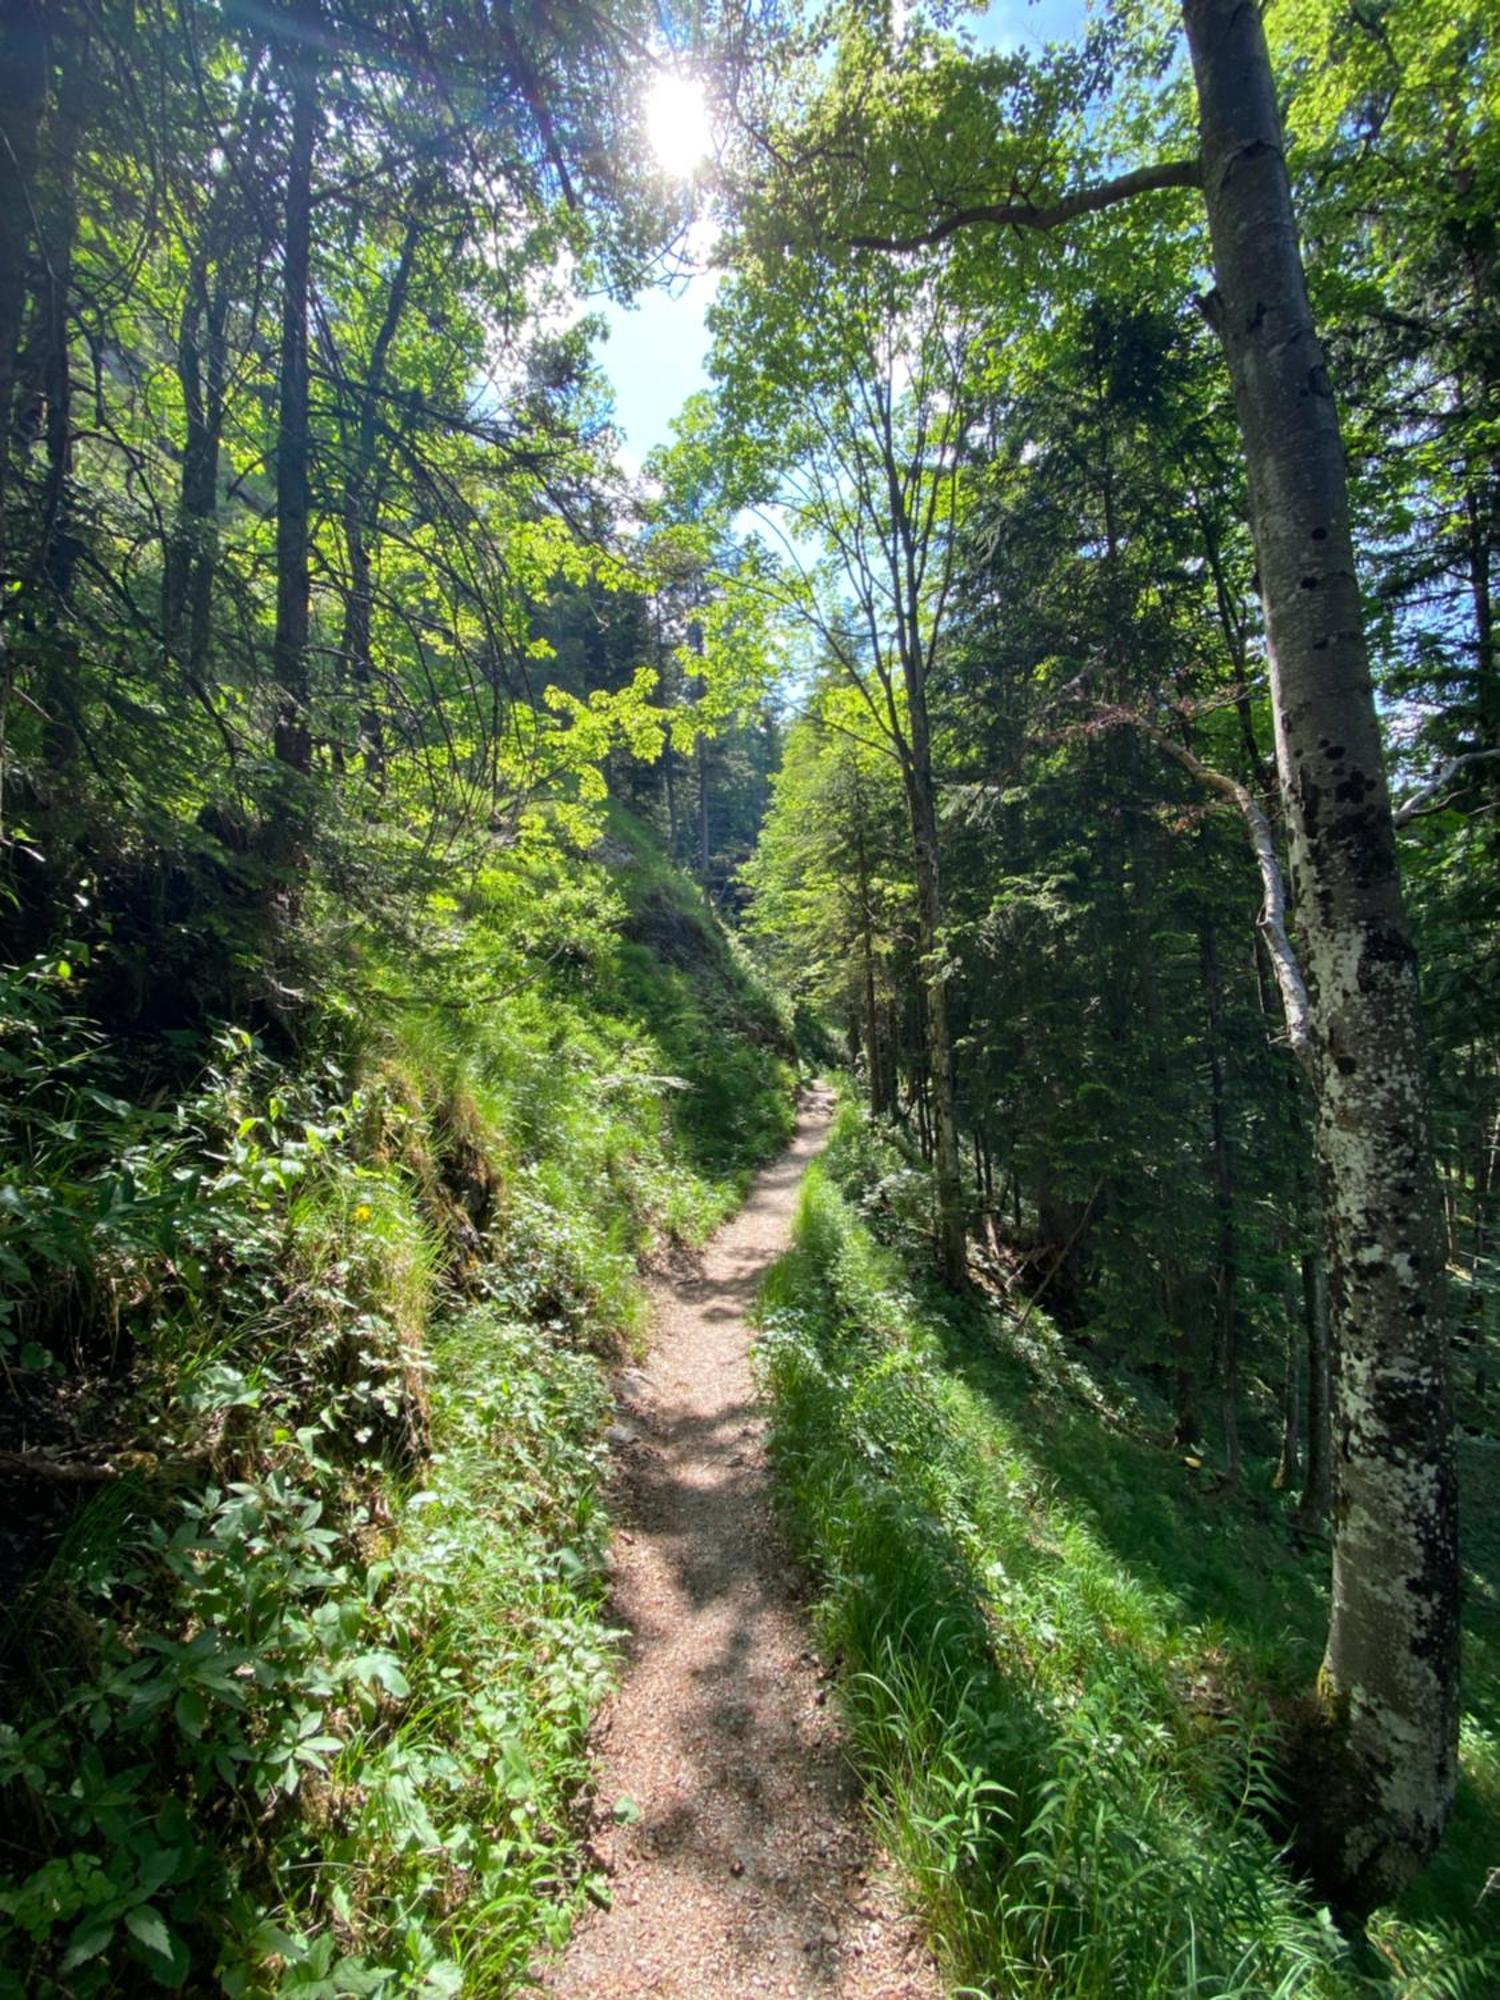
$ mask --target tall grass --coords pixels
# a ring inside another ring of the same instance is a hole
[[[772,1272],[764,1294],[761,1361],[772,1398],[774,1458],[795,1537],[818,1581],[821,1642],[839,1662],[847,1723],[881,1833],[906,1870],[950,1975],[960,1991],[999,1995],[1341,1996],[1366,1991],[1379,1972],[1406,1995],[1500,1991],[1500,1955],[1451,1925],[1385,1922],[1374,1953],[1353,1949],[1284,1869],[1274,1841],[1276,1675],[1264,1671],[1283,1633],[1270,1631],[1258,1656],[1176,1588],[1171,1566],[1126,1561],[1110,1530],[1025,1426],[1055,1412],[1100,1462],[1121,1448],[1118,1432],[1045,1357],[1005,1352],[1005,1327],[981,1309],[945,1304],[915,1283],[898,1247],[878,1242],[853,1201],[873,1188],[870,1142],[855,1110],[841,1111],[827,1165],[807,1177],[793,1252]],[[1240,1551],[1247,1568],[1265,1561],[1271,1530]],[[885,1216],[900,1212],[887,1184],[877,1197]],[[1246,1584],[1265,1603],[1265,1580]]]
[[[99,1486],[58,1531],[40,1514],[21,1604],[0,1637],[6,1720],[0,1727],[0,1983],[64,2000],[163,1988],[314,1995],[508,1993],[587,1893],[585,1730],[613,1661],[604,1612],[599,1436],[609,1406],[603,1370],[643,1325],[642,1266],[672,1240],[705,1235],[792,1124],[790,1048],[780,1011],[645,834],[618,820],[612,869],[542,845],[497,861],[458,895],[434,898],[419,936],[367,936],[336,963],[294,1049],[229,1026],[201,1043],[196,1078],[170,1105],[153,1098],[44,966],[0,983],[0,1055],[26,1086],[3,1116],[20,1172],[0,1215],[0,1263],[16,1295],[0,1319],[0,1359],[77,1459],[108,1458]]]

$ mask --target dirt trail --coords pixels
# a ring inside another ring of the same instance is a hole
[[[543,1990],[562,1996],[672,1995],[674,2000],[733,2000],[758,1994],[819,2000],[937,2000],[942,1986],[912,1923],[901,1915],[890,1874],[869,1847],[827,1692],[790,1595],[789,1562],[771,1508],[762,1426],[747,1361],[747,1314],[763,1271],[785,1249],[802,1171],[823,1144],[831,1108],[824,1094],[805,1102],[793,1148],[758,1180],[745,1207],[711,1242],[696,1273],[659,1288],[655,1344],[646,1367],[621,1376],[616,1611],[630,1635],[626,1676],[598,1729],[601,1818],[596,1846],[613,1873],[614,1906],[582,1923],[563,1957],[538,1973]],[[611,1808],[628,1799],[640,1817],[615,1825]]]

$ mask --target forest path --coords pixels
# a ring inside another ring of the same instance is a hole
[[[832,1099],[820,1090],[805,1099],[792,1148],[757,1180],[745,1206],[710,1242],[697,1269],[658,1288],[655,1339],[647,1365],[620,1377],[614,1612],[629,1634],[626,1675],[596,1731],[601,1825],[594,1846],[613,1873],[613,1907],[583,1921],[563,1956],[537,1974],[544,1991],[563,1996],[669,1995],[672,2000],[732,2000],[762,1994],[809,2000],[934,2000],[943,1988],[913,1922],[902,1914],[891,1871],[871,1849],[837,1723],[791,1592],[791,1564],[772,1509],[762,1421],[748,1364],[749,1314],[761,1276],[787,1246],[802,1172],[826,1139]],[[612,1810],[628,1799],[640,1817],[617,1825]]]

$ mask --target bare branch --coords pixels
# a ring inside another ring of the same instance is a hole
[[[1431,803],[1465,768],[1500,757],[1500,748],[1489,748],[1462,754],[1450,760],[1429,783],[1422,787],[1393,812],[1393,824],[1400,829],[1428,812],[1442,810],[1451,801],[1441,800],[1436,806]]]
[[[1264,903],[1257,923],[1266,944],[1277,983],[1291,1051],[1304,1068],[1311,1069],[1315,1058],[1308,994],[1301,967],[1287,933],[1285,885],[1270,823],[1260,804],[1244,784],[1206,764],[1158,726],[1134,714],[1119,711],[1108,719],[1130,723],[1201,783],[1238,809],[1244,821],[1260,872]]]
[[[1084,215],[1097,212],[1144,193],[1173,188],[1201,187],[1201,164],[1196,158],[1142,167],[1106,181],[1090,183],[1058,197],[1054,203],[1044,204],[1026,200],[977,204],[953,211],[929,228],[905,237],[858,235],[849,239],[852,247],[906,253],[940,243],[964,228],[983,224],[1047,232]]]

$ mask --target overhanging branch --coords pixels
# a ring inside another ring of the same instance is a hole
[[[1200,782],[1236,808],[1244,820],[1261,877],[1264,903],[1257,924],[1266,943],[1278,989],[1291,1052],[1309,1070],[1314,1061],[1309,998],[1299,961],[1287,933],[1285,885],[1270,823],[1260,804],[1244,784],[1206,764],[1158,726],[1135,714],[1121,713],[1111,719],[1130,723]]]
[[[1024,200],[977,204],[954,210],[925,230],[903,237],[857,235],[849,239],[852,247],[906,253],[938,244],[965,227],[984,225],[1049,231],[1085,215],[1100,211],[1144,193],[1171,188],[1196,188],[1201,186],[1201,164],[1196,158],[1142,167],[1105,181],[1091,183],[1058,197],[1052,204]]]
[[[1452,799],[1441,799],[1437,805],[1433,803],[1462,772],[1477,764],[1500,758],[1500,749],[1489,748],[1466,753],[1455,757],[1445,764],[1434,778],[1403,802],[1393,813],[1393,824],[1400,829],[1430,812],[1442,810],[1452,803]]]

